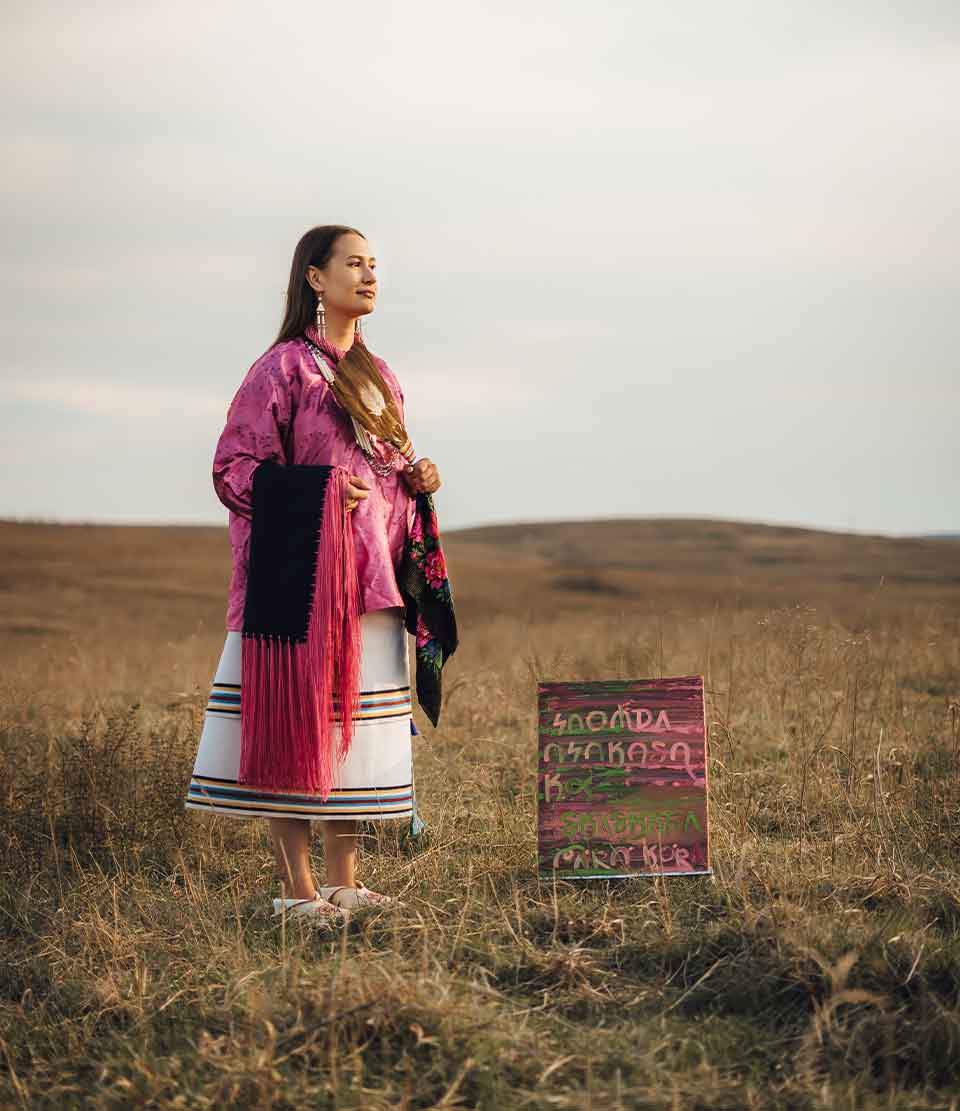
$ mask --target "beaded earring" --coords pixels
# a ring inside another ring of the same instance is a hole
[[[316,324],[318,335],[321,339],[325,339],[325,313],[321,295],[318,291],[317,297]]]

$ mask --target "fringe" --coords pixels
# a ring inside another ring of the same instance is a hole
[[[306,642],[270,637],[243,637],[241,665],[241,750],[238,781],[273,789],[307,791],[328,798],[334,780],[334,759],[339,765],[350,750],[359,702],[361,662],[360,604],[351,518],[345,509],[346,469],[335,466],[328,477],[318,535]],[[340,740],[334,753],[334,694],[341,710]]]

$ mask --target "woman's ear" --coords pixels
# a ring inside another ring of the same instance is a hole
[[[306,278],[308,283],[315,292],[322,293],[322,279],[321,274],[318,268],[314,266],[308,266],[306,272]]]

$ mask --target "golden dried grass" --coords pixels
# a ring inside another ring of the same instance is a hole
[[[13,1107],[644,1108],[950,1108],[960,1100],[960,642],[956,543],[863,537],[714,522],[649,520],[475,529],[445,538],[464,642],[445,672],[446,704],[436,732],[417,714],[416,785],[427,832],[415,843],[390,823],[362,827],[360,874],[371,886],[400,893],[406,905],[356,920],[332,939],[269,917],[274,868],[263,825],[186,812],[182,806],[210,677],[221,647],[229,555],[225,530],[0,524],[2,656],[0,707],[0,936],[0,1104]],[[704,673],[711,747],[713,878],[547,885],[535,873],[535,680]]]

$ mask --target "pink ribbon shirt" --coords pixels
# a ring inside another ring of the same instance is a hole
[[[253,363],[233,399],[214,454],[212,475],[215,492],[229,512],[228,523],[233,562],[226,617],[226,630],[242,630],[249,555],[252,478],[257,465],[267,458],[281,463],[343,466],[349,474],[364,478],[371,491],[351,512],[362,612],[404,605],[395,576],[416,505],[400,473],[407,462],[397,453],[392,472],[383,477],[375,472],[356,443],[350,418],[340,406],[303,340],[295,339],[275,344]],[[398,381],[383,359],[373,356],[398,405],[404,423],[404,396]],[[374,446],[384,463],[390,458],[391,450],[374,437]],[[307,332],[316,343],[316,331],[311,327]],[[333,358],[327,364],[336,372]]]

